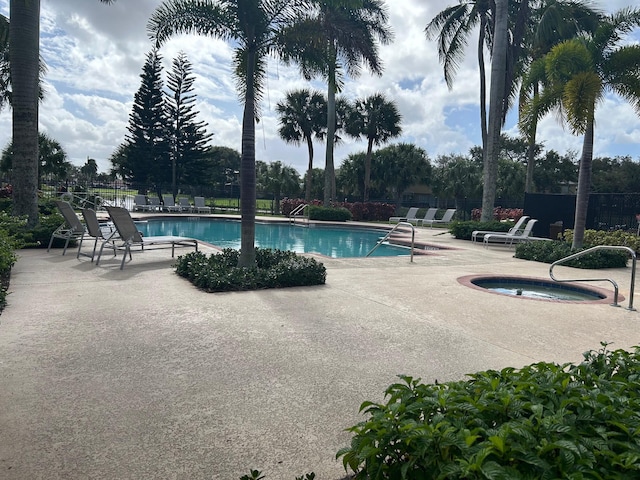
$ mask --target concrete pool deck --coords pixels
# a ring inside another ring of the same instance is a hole
[[[639,344],[640,313],[600,304],[564,304],[505,297],[464,287],[456,279],[471,274],[521,275],[548,278],[548,265],[514,259],[511,248],[488,248],[456,240],[440,229],[418,228],[417,239],[452,249],[415,256],[413,264],[407,257],[340,259],[321,258],[328,272],[325,286],[212,294],[201,292],[174,273],[168,250],[137,252],[120,272],[118,259],[105,258],[98,267],[71,252],[21,251],[12,273],[8,305],[0,317],[0,478],[8,480],[39,479],[236,479],[254,469],[262,470],[267,480],[290,479],[314,470],[319,480],[343,478],[345,472],[334,454],[351,440],[345,429],[363,419],[357,411],[363,400],[383,401],[384,391],[401,373],[438,382],[463,379],[466,373],[544,361],[579,362],[584,352],[609,341],[611,348],[629,348]],[[619,282],[621,293],[628,299],[630,275],[629,268],[598,271],[598,276],[610,276]],[[560,267],[557,274],[587,277],[594,273]]]

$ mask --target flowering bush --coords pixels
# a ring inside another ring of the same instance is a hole
[[[517,221],[523,214],[523,209],[519,208],[503,208],[499,206],[494,208],[493,215],[494,220],[512,220]],[[472,220],[480,220],[482,212],[482,209],[472,209]]]
[[[345,208],[350,212],[353,220],[358,221],[378,221],[387,220],[395,212],[395,206],[391,204],[372,202],[332,202],[330,207],[337,208]],[[287,216],[297,207],[305,203],[305,199],[292,199],[286,198],[281,201],[281,211],[283,215]],[[319,200],[313,200],[309,205],[322,206],[323,202]]]

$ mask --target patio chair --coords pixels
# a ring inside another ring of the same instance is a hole
[[[198,213],[211,213],[211,207],[205,205],[205,201],[204,197],[194,197],[194,210]]]
[[[423,226],[428,223],[431,228],[432,228],[434,224],[444,225],[448,225],[452,220],[456,212],[456,208],[452,209],[447,209],[441,219],[437,219],[427,220],[423,221]]]
[[[176,205],[174,200],[173,195],[169,194],[170,195],[163,195],[163,210],[167,210],[169,212],[181,212],[182,208],[178,205]]]
[[[179,199],[179,205],[182,212],[192,212],[194,207],[191,204],[188,198],[182,197],[180,198]]]
[[[389,223],[398,223],[402,221],[408,221],[409,218],[414,219],[415,219],[417,213],[419,209],[419,207],[410,207],[405,217],[395,216],[389,218]]]
[[[426,213],[424,217],[421,219],[417,219],[416,224],[416,225],[420,226],[421,221],[424,227],[424,223],[430,221],[434,219],[438,209],[436,208],[429,208]]]
[[[120,267],[122,271],[127,256],[132,260],[131,248],[137,246],[143,250],[147,246],[170,245],[173,259],[176,246],[189,247],[194,247],[198,252],[198,243],[196,239],[177,236],[155,236],[143,237],[141,233],[137,230],[136,226],[129,212],[125,209],[121,207],[117,207],[107,206],[106,208],[113,223],[118,233],[118,237],[103,240],[95,265],[99,265],[103,249],[107,246],[124,252]]]
[[[161,203],[160,198],[156,197],[150,197],[149,199],[148,197],[148,202],[146,207],[146,211],[153,212],[157,212],[161,211],[162,206]]]
[[[521,233],[512,234],[504,233],[498,234],[494,233],[485,235],[483,239],[483,244],[485,248],[492,244],[500,244],[510,246],[521,241],[538,240],[550,240],[530,236],[534,226],[537,221],[536,219],[530,219]]]
[[[63,239],[65,242],[62,255],[65,255],[70,240],[76,240],[81,239],[85,232],[85,228],[74,211],[70,204],[65,201],[59,200],[52,200],[60,211],[64,218],[64,222],[52,233],[47,250],[48,253],[55,238]]]
[[[83,216],[86,228],[78,243],[77,259],[82,255],[91,258],[91,262],[93,262],[95,257],[98,241],[100,240],[105,241],[118,234],[114,226],[106,223],[100,224],[97,217],[95,210],[87,208],[81,210]],[[94,238],[94,242],[93,249],[91,254],[81,252],[83,242],[87,237]],[[114,255],[116,254],[114,245]]]
[[[146,196],[144,195],[135,195],[134,198],[133,207],[133,211],[145,211],[147,208],[147,203]]]
[[[512,235],[517,234],[523,230],[523,226],[530,216],[522,215],[518,220],[513,227],[510,228],[507,232],[489,231],[477,230],[472,232],[471,238],[472,242],[476,242],[478,235],[482,235],[483,236],[489,234],[501,234]]]

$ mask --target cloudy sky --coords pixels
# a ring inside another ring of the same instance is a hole
[[[110,170],[109,156],[124,139],[134,96],[140,84],[140,72],[151,46],[146,31],[147,20],[162,0],[119,0],[109,7],[94,0],[42,0],[41,53],[48,66],[45,101],[40,106],[40,128],[63,145],[71,162],[81,167],[89,156],[97,160],[101,172]],[[343,94],[350,99],[366,97],[379,91],[397,103],[402,116],[403,135],[395,141],[414,143],[425,149],[432,161],[442,154],[467,153],[472,146],[479,145],[478,76],[473,47],[478,37],[471,37],[469,51],[458,72],[453,89],[449,90],[444,82],[435,43],[425,39],[423,29],[434,15],[457,0],[391,0],[387,2],[395,40],[380,50],[385,69],[382,77],[372,76],[365,70],[359,78],[346,81]],[[214,134],[212,143],[240,150],[242,110],[230,72],[232,50],[224,42],[207,37],[181,36],[171,40],[161,49],[166,73],[178,52],[183,51],[193,65],[197,80],[194,85],[200,118],[208,123],[208,131]],[[286,144],[278,138],[275,106],[289,90],[310,87],[327,92],[321,81],[305,82],[296,71],[272,59],[268,66],[268,77],[262,109],[263,117],[256,130],[256,158],[268,162],[279,160],[303,173],[307,165],[306,148]],[[640,161],[640,118],[628,104],[615,97],[607,97],[597,110],[595,156],[629,155]],[[554,149],[561,153],[581,150],[581,139],[571,135],[551,115],[540,124],[538,136],[547,149]],[[335,151],[337,165],[352,152],[363,151],[367,146],[361,141],[348,140]],[[0,114],[0,147],[10,142],[11,112],[6,108]],[[635,0],[601,0],[593,3],[609,12],[634,4]],[[324,147],[316,143],[315,167],[324,167]],[[511,113],[506,132],[516,135],[515,115]],[[9,17],[9,0],[0,0],[0,13]],[[636,31],[626,41],[640,43],[640,31]]]

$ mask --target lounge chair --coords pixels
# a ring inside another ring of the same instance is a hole
[[[182,208],[178,205],[176,205],[173,197],[170,193],[169,195],[163,195],[163,209],[168,211],[169,212],[181,212]]]
[[[133,211],[143,211],[147,210],[147,203],[146,196],[144,195],[134,195]]]
[[[194,210],[198,213],[211,213],[211,207],[205,205],[205,201],[204,197],[194,197]]]
[[[95,265],[99,265],[102,253],[105,246],[109,246],[124,251],[123,256],[120,267],[122,271],[127,255],[132,259],[131,248],[137,246],[144,250],[144,247],[156,245],[171,245],[172,257],[173,259],[176,246],[193,247],[198,251],[198,243],[196,239],[177,236],[156,236],[144,237],[137,229],[129,212],[125,208],[107,206],[106,208],[113,223],[118,233],[118,238],[110,238],[103,241]]]
[[[417,213],[419,209],[419,207],[410,207],[405,217],[395,216],[389,218],[389,223],[398,223],[402,221],[408,221],[409,218],[415,219]]]
[[[85,223],[86,229],[81,238],[79,239],[78,246],[77,259],[82,255],[91,258],[91,263],[94,260],[99,239],[100,240],[105,241],[118,234],[114,226],[104,223],[101,225],[97,217],[95,210],[86,208],[81,210]],[[83,242],[87,237],[94,238],[94,246],[91,254],[81,252]],[[114,255],[116,254],[114,245]]]
[[[76,240],[81,239],[85,232],[85,228],[74,211],[70,204],[65,201],[59,200],[53,200],[63,216],[65,221],[52,233],[48,247],[47,252],[49,251],[55,238],[57,238],[65,240],[64,248],[62,254],[65,255],[70,240]]]
[[[421,219],[417,219],[416,224],[418,227],[421,223],[421,221],[424,227],[424,223],[435,219],[435,215],[437,214],[438,209],[436,208],[429,208],[426,213],[424,217]],[[412,223],[411,220],[407,220]]]
[[[522,215],[518,220],[513,227],[512,227],[506,232],[491,231],[487,231],[477,230],[472,232],[471,238],[472,242],[476,242],[478,235],[482,235],[483,236],[489,234],[501,234],[512,235],[517,234],[523,230],[523,226],[530,216]]]
[[[182,197],[180,198],[179,199],[179,205],[182,212],[192,212],[194,207],[190,203],[188,198]]]
[[[445,225],[450,224],[456,212],[456,208],[453,209],[447,209],[444,214],[442,218],[440,219],[427,220],[423,221],[423,225],[428,224],[432,228],[434,224]]]
[[[156,197],[149,197],[148,202],[146,207],[146,211],[155,212],[160,212],[162,208],[160,198]]]
[[[530,219],[521,233],[512,234],[504,233],[496,234],[496,233],[484,235],[483,244],[487,248],[491,243],[510,246],[521,241],[538,240],[550,240],[531,236],[532,229],[537,221],[536,219]]]

